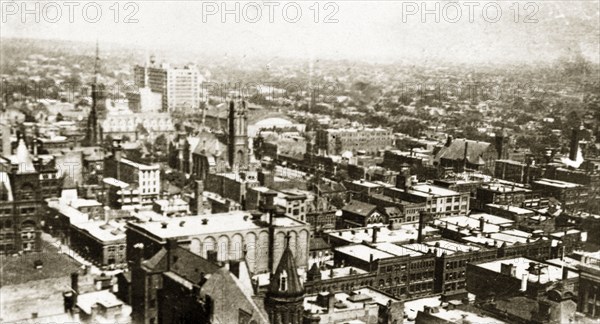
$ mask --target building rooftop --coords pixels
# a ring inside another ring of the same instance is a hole
[[[136,223],[131,222],[126,226],[148,232],[158,238],[163,239],[180,237],[201,235],[213,233],[234,232],[252,230],[267,227],[268,215],[264,214],[259,221],[254,221],[250,212],[246,211],[232,211],[232,212],[192,216],[188,216],[173,218],[159,222],[159,221]],[[304,226],[307,224],[292,218],[283,216],[285,217],[273,217],[275,227],[289,227]],[[204,219],[206,219],[206,224],[202,224]]]
[[[506,324],[507,322],[502,321],[495,318],[470,312],[457,309],[447,310],[439,307],[435,307],[436,311],[428,314],[431,316],[444,320],[448,322],[457,323],[465,323]]]
[[[487,190],[493,191],[499,193],[508,193],[523,192],[523,193],[527,192],[531,192],[531,190],[520,187],[513,185],[504,184],[499,182],[491,182],[489,183],[483,184],[481,187],[482,189]]]
[[[473,229],[484,233],[495,233],[500,231],[504,226],[500,226],[500,224],[508,224],[512,225],[514,221],[499,217],[486,214],[475,214],[477,215],[465,216],[454,216],[441,218],[434,221],[434,224],[438,227],[469,235]],[[484,220],[483,227],[483,232],[480,227],[481,223],[480,219],[482,216]]]
[[[418,237],[418,224],[403,224],[400,228],[394,229],[390,229],[387,227],[378,227],[377,239],[377,243],[389,242],[390,243],[399,243],[408,242],[411,240],[416,240]],[[373,228],[375,227],[369,227],[365,228],[358,228],[343,230],[337,230],[326,232],[331,236],[337,239],[341,239],[350,243],[360,243],[364,241],[372,242]],[[425,236],[437,233],[438,229],[428,226],[423,227],[423,235]]]
[[[415,249],[411,249],[410,245],[416,245],[414,244],[409,244],[408,246],[404,245],[400,246],[395,244],[389,243],[380,243],[376,244],[376,249],[398,256],[419,256],[424,254],[422,253],[427,253],[427,250],[423,251]]]
[[[373,260],[383,259],[387,258],[391,258],[395,256],[395,255],[361,244],[356,244],[354,245],[341,246],[334,249],[337,252],[352,256],[363,261],[370,262],[372,255]]]
[[[123,302],[117,298],[114,294],[107,290],[102,290],[98,291],[95,291],[78,295],[77,298],[77,306],[83,311],[87,314],[92,314],[92,307],[97,304],[101,305],[105,308],[109,308],[121,306],[123,305]]]
[[[418,184],[411,187],[407,192],[413,194],[425,194],[428,196],[453,196],[460,195],[459,192],[442,187],[429,184]]]
[[[73,226],[77,228],[88,233],[92,236],[97,240],[103,243],[112,243],[110,242],[125,240],[126,237],[124,224],[113,221],[108,222],[102,221],[90,221],[88,222],[72,223],[72,227]]]
[[[355,267],[349,266],[345,266],[347,267],[334,268],[326,270],[320,270],[321,276],[321,280],[326,280],[334,278],[338,278],[355,275],[358,274],[364,274],[369,273],[366,271]]]
[[[535,214],[535,212],[529,209],[527,209],[515,206],[508,205],[490,204],[486,204],[486,206],[497,209],[501,209],[506,210],[512,213],[520,215]]]
[[[446,254],[451,254],[454,252],[465,252],[476,251],[480,250],[480,247],[461,243],[445,239],[439,239],[441,240],[428,241],[422,243],[424,244],[451,252]]]
[[[536,181],[534,181],[534,184],[549,186],[557,188],[574,188],[581,187],[581,185],[579,184],[564,181],[549,179],[544,178]]]
[[[501,268],[502,264],[508,264],[513,266],[515,270],[514,275],[510,274],[513,278],[522,279],[524,274],[528,274],[528,282],[538,282],[542,284],[562,280],[563,271],[560,267],[544,263],[542,265],[539,276],[536,274],[530,274],[528,270],[531,263],[538,264],[540,263],[530,259],[521,257],[510,259],[493,261],[476,265],[477,266],[494,272],[501,273]],[[569,279],[578,277],[578,274],[569,271],[567,278]]]
[[[370,305],[386,305],[391,301],[399,301],[397,299],[375,290],[371,288],[364,288],[354,291],[349,294],[342,292],[333,294],[336,301],[333,310],[329,310],[318,303],[318,298],[323,297],[328,298],[330,293],[324,292],[318,294],[306,296],[304,299],[304,309],[314,314],[316,313],[325,314],[335,312],[346,312],[354,310],[360,310]],[[352,321],[347,320],[342,323],[364,323],[361,321]]]
[[[358,186],[361,186],[369,188],[377,188],[382,186],[382,185],[377,183],[371,182],[364,180],[355,180],[351,182],[351,183]]]

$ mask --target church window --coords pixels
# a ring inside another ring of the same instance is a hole
[[[287,274],[285,270],[284,270],[281,275],[280,280],[280,290],[282,291],[286,291],[287,289]]]

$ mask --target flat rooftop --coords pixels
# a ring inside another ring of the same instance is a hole
[[[387,227],[378,227],[377,239],[377,243],[389,242],[390,243],[398,243],[407,242],[411,240],[416,240],[418,237],[418,224],[403,224],[400,228],[391,230]],[[372,242],[373,230],[374,227],[363,228],[357,228],[345,230],[337,230],[326,232],[331,236],[337,239],[341,239],[349,243],[360,243],[364,241]],[[430,226],[425,226],[423,229],[424,236],[438,232],[438,230]]]
[[[441,249],[448,251],[455,252],[465,252],[476,251],[480,250],[480,247],[471,245],[469,245],[458,242],[445,239],[441,239],[439,240],[423,242],[423,244]],[[451,254],[450,252],[446,254]]]
[[[581,187],[581,185],[574,183],[557,180],[543,178],[536,181],[534,181],[534,184],[549,186],[557,188],[574,188]]]
[[[429,196],[453,196],[460,195],[459,192],[442,187],[429,184],[418,184],[412,187],[406,192],[413,194],[417,192],[426,194]]]
[[[125,224],[112,221],[108,222],[102,221],[88,221],[90,222],[73,223],[71,225],[75,227],[90,234],[92,236],[98,240],[105,243],[110,243],[116,241],[125,240],[126,237],[125,232]]]
[[[562,280],[562,270],[560,267],[552,265],[546,263],[542,263],[543,266],[540,270],[540,275],[534,274],[530,274],[527,269],[528,269],[531,263],[539,264],[540,263],[530,259],[521,257],[510,259],[493,261],[476,265],[477,266],[494,272],[501,273],[501,264],[511,264],[516,270],[513,278],[522,279],[524,274],[528,274],[528,282],[538,282],[542,284]],[[575,278],[579,276],[577,273],[569,272],[567,277],[568,279]]]
[[[268,220],[268,215],[264,214],[261,218],[261,222],[254,221],[250,212],[246,211],[233,211],[231,212],[203,215],[179,217],[161,221],[157,221],[138,223],[129,222],[127,226],[133,229],[138,229],[149,233],[160,239],[202,235],[215,233],[236,232],[265,228]],[[307,224],[289,217],[273,217],[275,227],[289,227],[304,226]],[[203,224],[203,219],[207,220],[207,224]]]
[[[352,184],[369,188],[376,188],[381,187],[381,184],[376,183],[367,181],[365,180],[355,180],[351,182]]]
[[[433,316],[444,320],[448,322],[457,323],[474,323],[497,324],[507,324],[507,322],[502,321],[495,318],[457,309],[447,310],[442,308],[438,308],[438,312],[429,315]]]
[[[519,187],[512,185],[505,184],[497,182],[492,182],[484,184],[480,188],[500,193],[511,193],[520,192],[524,193],[527,192],[531,192],[531,190],[520,187]]]
[[[379,305],[384,306],[390,301],[398,301],[398,299],[394,298],[370,288],[361,288],[363,289],[356,290],[349,294],[343,292],[335,293],[334,295],[337,303],[340,307],[334,307],[334,310],[328,312],[327,308],[317,304],[317,299],[320,294],[329,296],[327,292],[313,295],[306,296],[304,299],[304,309],[309,311],[314,314],[316,313],[323,314],[339,312],[345,312],[363,309],[369,305]],[[355,323],[350,321],[345,321],[342,323]],[[359,321],[358,323],[363,323]]]
[[[350,245],[338,247],[334,249],[337,252],[352,256],[363,261],[369,262],[372,256],[373,260],[389,258],[395,257],[395,255],[374,248],[361,244],[356,244],[354,245]]]
[[[334,278],[340,278],[348,276],[352,276],[358,274],[364,274],[369,273],[366,271],[355,267],[349,266],[346,267],[334,268],[326,270],[320,270],[321,274],[321,280],[326,280]]]
[[[497,209],[502,209],[518,215],[522,215],[535,214],[535,212],[529,209],[522,208],[520,207],[507,205],[491,204],[486,204],[486,206]]]
[[[385,252],[391,254],[398,256],[420,256],[424,254],[422,253],[427,253],[427,250],[423,251],[412,249],[404,245],[400,246],[395,244],[389,243],[379,243],[375,245],[377,249]]]

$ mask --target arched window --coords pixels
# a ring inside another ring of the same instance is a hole
[[[281,275],[280,280],[280,291],[287,291],[287,272],[284,270]]]

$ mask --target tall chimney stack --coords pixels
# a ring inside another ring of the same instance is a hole
[[[578,127],[574,127],[572,131],[571,141],[570,144],[569,159],[573,161],[577,160],[577,154],[579,146],[579,129]]]
[[[422,211],[421,211],[419,215],[419,221],[417,243],[422,243],[424,238],[423,236],[423,232],[425,225],[426,221],[430,214],[428,212]]]
[[[204,213],[203,206],[203,194],[204,188],[203,181],[201,180],[197,180],[196,183],[196,194],[195,192],[196,200],[196,214],[202,214]]]
[[[466,139],[464,140],[465,142],[464,156],[463,163],[463,171],[466,171],[467,167],[468,157],[468,140]]]

